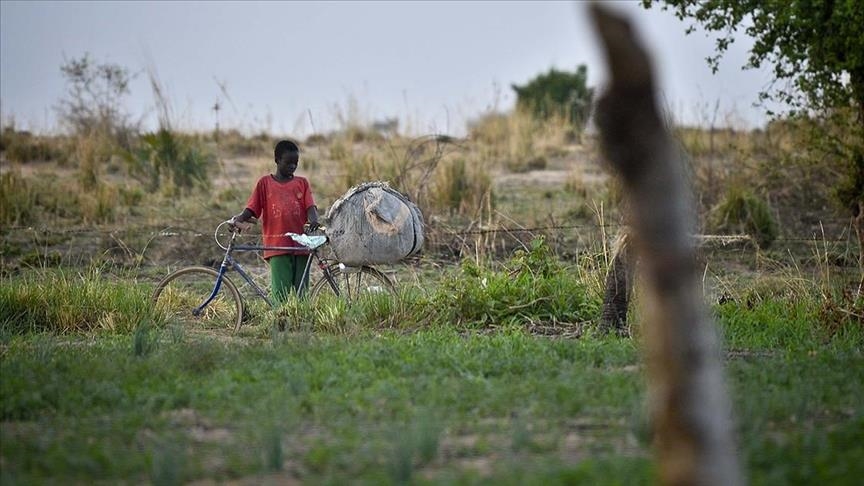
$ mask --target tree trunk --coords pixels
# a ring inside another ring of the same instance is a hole
[[[619,237],[612,262],[606,276],[604,297],[600,323],[600,331],[605,334],[614,331],[617,335],[625,337],[630,335],[627,321],[627,317],[633,282],[633,264],[628,257],[628,245],[626,231]]]
[[[594,3],[592,10],[596,28],[602,41],[610,71],[611,86],[598,102],[596,116],[605,155],[623,181],[631,210],[631,257],[639,262],[640,284],[644,285],[644,316],[643,331],[648,380],[648,395],[661,482],[677,485],[736,485],[742,483],[733,437],[731,412],[726,393],[715,332],[703,302],[694,243],[690,235],[695,224],[692,204],[681,166],[683,158],[664,125],[657,106],[651,60],[632,32],[626,20]]]

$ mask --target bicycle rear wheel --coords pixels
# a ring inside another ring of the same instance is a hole
[[[216,270],[206,267],[185,267],[169,274],[156,286],[151,299],[159,310],[165,313],[168,318],[184,325],[202,325],[209,328],[225,328],[235,331],[239,329],[243,316],[243,303],[239,292],[231,280],[224,276],[219,291],[210,303],[195,316],[194,311],[206,301],[212,292],[219,274]]]
[[[366,296],[380,294],[395,294],[395,287],[389,278],[374,268],[365,266],[357,267],[341,267],[337,264],[329,265],[329,271],[333,281],[329,281],[325,276],[318,280],[311,291],[310,297],[313,301],[323,296],[337,296],[351,302]]]

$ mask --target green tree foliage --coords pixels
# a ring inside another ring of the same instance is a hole
[[[772,66],[775,80],[761,95],[762,99],[771,99],[784,102],[796,108],[821,110],[842,107],[856,106],[860,117],[864,115],[864,18],[864,8],[859,0],[807,0],[772,2],[757,0],[643,0],[643,5],[647,8],[659,3],[663,9],[672,9],[679,20],[691,19],[708,31],[720,33],[716,43],[716,54],[706,58],[713,71],[717,71],[720,58],[734,41],[735,32],[741,30],[755,40],[746,68],[758,68],[764,65]],[[688,27],[688,33],[695,31],[696,25]]]
[[[563,117],[579,128],[583,127],[589,116],[594,89],[587,86],[587,69],[586,65],[579,65],[575,73],[551,69],[547,73],[539,75],[521,87],[515,84],[510,85],[517,95],[517,109],[525,110],[533,114],[536,118],[544,120],[554,117]]]
[[[643,0],[643,6],[647,8],[659,3],[664,10],[671,9],[679,19],[693,21],[687,32],[692,33],[698,25],[710,32],[718,33],[715,55],[706,58],[715,73],[720,59],[734,40],[734,35],[740,30],[755,40],[745,68],[773,67],[774,81],[760,93],[760,99],[779,101],[791,107],[790,117],[797,120],[802,136],[798,157],[825,169],[826,185],[839,186],[832,191],[838,203],[849,211],[854,218],[861,248],[861,264],[864,269],[864,174],[861,167],[864,156],[864,6],[860,0],[803,0],[781,1],[743,0]]]

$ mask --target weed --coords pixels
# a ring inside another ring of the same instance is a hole
[[[181,325],[175,323],[169,325],[168,328],[170,335],[172,344],[181,344],[185,341],[186,337],[185,328]]]
[[[143,357],[149,355],[152,351],[156,349],[158,341],[158,335],[152,327],[150,323],[145,322],[139,324],[135,329],[132,336],[133,348],[133,354],[137,357]]]
[[[228,352],[223,344],[213,339],[202,339],[193,341],[187,344],[187,352],[183,354],[178,364],[181,368],[190,373],[196,375],[208,374],[219,370],[227,360],[229,356]]]
[[[171,486],[183,484],[183,472],[185,460],[184,452],[177,444],[171,443],[164,443],[155,448],[152,453],[152,464],[150,474],[150,479],[155,486]]]
[[[512,421],[511,438],[511,451],[518,452],[528,449],[532,444],[532,434],[524,420],[517,418]]]
[[[415,472],[414,461],[414,445],[411,440],[410,434],[405,434],[402,430],[394,432],[393,448],[388,470],[391,479],[394,484],[401,485],[410,484]]]

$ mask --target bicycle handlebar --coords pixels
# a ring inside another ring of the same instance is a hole
[[[228,250],[229,246],[245,228],[236,227],[238,223],[232,219],[221,222],[216,228],[214,232],[214,239],[219,247],[223,250]],[[319,236],[313,236],[305,233],[308,229],[308,223],[304,225],[304,234],[300,234],[288,232],[283,236],[295,237],[314,238],[311,240],[307,240],[311,243],[308,246],[301,242],[308,249],[314,249],[320,247],[326,242],[326,236],[322,236],[325,240],[318,240]],[[219,233],[222,226],[228,225],[231,235],[230,239],[224,246],[219,239]],[[326,227],[320,224],[315,231],[325,232]],[[250,220],[249,227],[258,221],[256,220]]]

